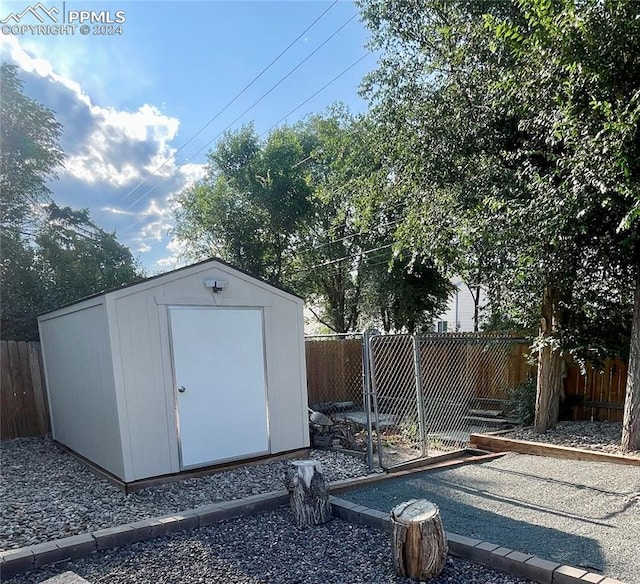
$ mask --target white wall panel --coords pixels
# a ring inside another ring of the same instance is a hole
[[[54,317],[47,315],[40,317],[39,322],[53,432],[53,438],[117,476],[123,476],[123,457],[111,355],[105,310],[103,304],[70,312],[66,310],[63,316]]]

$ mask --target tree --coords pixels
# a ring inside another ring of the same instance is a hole
[[[1,116],[0,135],[1,152],[0,159],[0,227],[5,234],[9,231],[19,232],[29,220],[33,206],[50,200],[51,192],[46,183],[55,177],[55,170],[62,163],[63,153],[59,145],[61,128],[52,111],[24,95],[21,82],[17,75],[17,67],[3,63],[0,67],[0,87],[2,95],[0,102],[0,112]]]
[[[37,330],[34,334],[33,320],[43,295],[40,285],[38,273],[34,268],[34,249],[29,243],[40,217],[39,206],[50,201],[51,192],[47,186],[47,181],[55,177],[55,170],[62,163],[63,155],[58,142],[62,128],[56,121],[52,111],[24,95],[22,82],[17,75],[17,68],[3,63],[0,67],[0,88],[2,96],[0,103],[0,297],[0,333],[3,338],[37,338]]]
[[[24,95],[15,67],[3,64],[0,69],[2,76],[0,175],[1,194],[0,256],[0,333],[3,338],[34,340],[38,338],[37,314],[105,289],[115,287],[139,277],[142,273],[127,248],[118,243],[115,234],[105,232],[92,222],[86,210],[75,211],[67,207],[62,208],[53,203],[47,182],[55,177],[55,170],[62,161],[63,155],[58,143],[61,127],[56,121],[53,112]]]
[[[384,52],[380,67],[364,86],[387,133],[388,154],[397,183],[408,199],[408,214],[400,235],[404,245],[416,250],[433,250],[441,264],[465,262],[480,273],[496,307],[529,330],[539,324],[536,429],[543,432],[557,421],[564,351],[583,357],[587,348],[619,349],[628,310],[632,265],[625,259],[638,257],[636,233],[616,231],[617,226],[637,201],[637,90],[638,22],[635,5],[619,2],[584,2],[523,0],[515,3],[426,1],[419,7],[409,2],[362,1],[363,14],[373,31],[373,44]],[[607,329],[618,331],[614,336],[598,334]]]
[[[26,340],[38,340],[37,315],[99,292],[115,288],[140,278],[145,274],[134,260],[129,249],[118,242],[114,233],[107,233],[92,222],[87,210],[76,210],[51,203],[45,208],[46,218],[39,225],[32,241],[25,245],[21,240],[8,240],[14,245],[10,248],[3,248],[2,260],[3,270],[2,337]]]
[[[638,128],[640,124],[640,8],[636,4],[618,1],[577,3],[566,0],[555,5],[541,0],[521,0],[519,4],[526,22],[525,26],[510,19],[488,21],[488,27],[500,42],[510,49],[516,63],[498,86],[507,94],[507,103],[516,104],[527,114],[528,125],[521,125],[529,132],[531,144],[547,146],[546,162],[551,169],[526,167],[523,174],[531,183],[539,199],[563,204],[561,215],[574,219],[573,230],[563,229],[562,234],[569,233],[575,243],[587,251],[573,256],[589,262],[591,270],[609,277],[612,281],[607,285],[585,286],[586,274],[581,277],[581,265],[574,266],[577,281],[570,295],[586,289],[589,299],[600,300],[600,311],[622,290],[623,303],[629,302],[634,272],[640,270],[640,242],[637,213],[640,196],[640,176]],[[623,449],[640,449],[640,396],[637,391],[638,366],[631,355],[622,444]],[[545,291],[543,310],[546,323],[551,323],[571,302],[554,298],[554,290],[549,286]],[[571,309],[566,318],[574,331],[583,311]],[[640,327],[639,316],[635,310],[634,331]],[[548,425],[536,422],[542,431]],[[636,277],[636,296],[640,293]],[[544,196],[555,190],[554,197]]]
[[[306,231],[302,234],[298,254],[296,286],[308,298],[308,305],[318,321],[334,332],[344,333],[360,328],[363,294],[368,279],[364,275],[370,255],[390,242],[386,231],[381,231],[363,220],[359,212],[360,198],[377,184],[380,165],[376,159],[369,121],[363,116],[354,116],[342,105],[336,104],[323,114],[310,117],[304,124],[304,131],[313,138],[315,146],[306,164],[313,193],[313,212]]]
[[[367,282],[365,296],[369,296],[369,315],[374,323],[380,323],[385,333],[394,332],[406,332],[413,334],[422,330],[430,332],[434,319],[445,310],[453,287],[447,279],[443,277],[429,258],[395,255],[391,249],[382,254],[383,261],[378,257],[372,262],[366,260],[365,267]]]
[[[46,298],[46,304],[40,308],[51,309],[96,293],[115,288],[140,278],[143,274],[128,248],[118,242],[115,233],[106,232],[92,221],[87,209],[75,210],[68,207],[59,207],[52,203],[47,208],[48,219],[35,236],[36,245],[35,264],[41,279]]]
[[[310,146],[302,135],[293,128],[285,127],[273,131],[263,143],[250,125],[237,131],[227,133],[208,156],[209,161],[205,178],[181,194],[178,199],[180,206],[177,216],[176,236],[188,244],[192,257],[217,255],[275,285],[284,285],[283,272],[292,260],[293,250],[298,233],[311,213],[311,190],[303,163],[310,153]]]

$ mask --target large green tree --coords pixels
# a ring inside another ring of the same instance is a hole
[[[180,207],[177,216],[176,236],[188,244],[188,250],[192,257],[219,256],[275,285],[284,285],[283,271],[292,263],[294,246],[301,230],[311,213],[311,191],[304,163],[312,147],[303,134],[290,127],[284,127],[271,132],[265,141],[261,141],[250,124],[234,132],[228,132],[209,154],[206,177],[179,195]]]
[[[425,267],[391,260],[392,233],[398,220],[384,208],[377,208],[365,203],[379,198],[378,191],[389,187],[387,172],[379,157],[379,141],[367,116],[353,116],[340,104],[321,115],[315,115],[294,126],[279,128],[261,141],[251,126],[227,134],[210,154],[207,177],[180,195],[176,235],[186,242],[194,259],[217,255],[275,284],[284,284],[306,298],[308,307],[327,330],[342,333],[358,330],[372,319],[378,321],[383,314],[388,324],[395,329],[413,328],[441,305],[447,293],[442,281]],[[424,288],[419,292],[416,277]]]
[[[61,130],[53,112],[25,95],[15,67],[4,64],[0,68],[1,78],[0,209],[2,213],[0,227],[0,334],[4,339],[33,340],[38,338],[37,314],[105,289],[115,287],[139,277],[141,273],[129,250],[118,242],[114,234],[105,232],[92,222],[86,210],[77,211],[59,207],[52,200],[52,193],[48,186],[64,156],[58,142]]]
[[[371,257],[378,257],[379,248],[388,249],[390,242],[387,231],[379,229],[360,214],[360,202],[364,194],[377,188],[381,166],[377,160],[369,122],[364,116],[353,116],[344,106],[337,104],[321,115],[311,116],[303,125],[305,132],[312,137],[315,145],[306,164],[313,193],[313,213],[308,223],[308,228],[302,233],[298,253],[296,285],[307,298],[307,305],[329,330],[340,333],[358,330],[362,323],[363,294],[369,283],[367,272]]]
[[[524,327],[540,329],[536,345],[539,351],[536,429],[543,431],[556,422],[560,395],[563,351],[584,355],[586,348],[619,349],[628,310],[633,258],[637,257],[637,229],[618,230],[624,218],[629,226],[637,200],[638,23],[637,6],[629,3],[528,0],[513,3],[424,1],[418,5],[412,2],[367,0],[362,2],[363,14],[373,32],[372,43],[383,52],[380,66],[364,85],[387,136],[388,156],[398,185],[410,204],[401,240],[418,250],[432,249],[441,263],[473,269],[490,291],[494,305]]]

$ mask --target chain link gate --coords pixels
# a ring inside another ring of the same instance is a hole
[[[523,383],[530,371],[523,358],[527,348],[521,340],[510,336],[474,333],[469,334],[389,335],[377,335],[365,340],[365,352],[370,363],[372,421],[373,431],[370,435],[378,454],[378,461],[381,467],[388,468],[429,456],[434,456],[466,447],[471,433],[509,428],[517,423],[509,411],[510,390]]]

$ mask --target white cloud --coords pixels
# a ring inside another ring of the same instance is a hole
[[[156,107],[145,104],[134,112],[126,112],[92,105],[91,110],[97,123],[80,152],[67,158],[65,171],[88,183],[110,183],[115,186],[134,185],[150,175],[165,177],[171,176],[176,170],[173,158],[176,149],[169,146],[170,141],[177,135],[179,120],[164,115]],[[125,152],[137,155],[132,157],[125,156]]]
[[[134,212],[112,207],[103,207],[101,210],[106,213],[117,215],[134,216],[135,214]]]
[[[166,248],[170,253],[170,255],[164,258],[157,260],[156,264],[159,269],[163,271],[172,270],[188,264],[186,257],[186,247],[183,241],[173,239],[167,244]]]
[[[172,145],[179,128],[179,120],[165,114],[153,104],[144,103],[131,112],[109,105],[98,105],[92,95],[85,91],[83,75],[77,79],[68,64],[61,72],[57,61],[53,64],[41,46],[37,50],[14,37],[0,37],[0,52],[7,61],[20,66],[28,95],[52,109],[63,128],[61,144],[66,156],[64,169],[59,173],[61,179],[51,185],[57,203],[77,207],[88,207],[97,222],[116,232],[120,241],[143,256],[142,263],[164,269],[185,263],[178,257],[184,255],[179,243],[170,242],[170,233],[173,228],[178,193],[204,176],[206,165],[193,163],[178,164],[175,159],[176,149]],[[161,257],[169,251],[169,257]]]
[[[48,60],[30,55],[14,37],[3,37],[0,41],[15,63],[26,72],[49,80],[52,86],[49,91],[64,95],[65,104],[72,107],[78,123],[84,126],[85,132],[81,140],[67,146],[67,156],[63,173],[91,185],[99,183],[117,187],[129,186],[135,187],[137,183],[152,176],[163,178],[172,176],[177,170],[173,156],[177,150],[169,145],[177,134],[180,120],[163,114],[155,105],[143,104],[135,111],[127,111],[96,105],[78,82],[55,72],[53,65]]]

